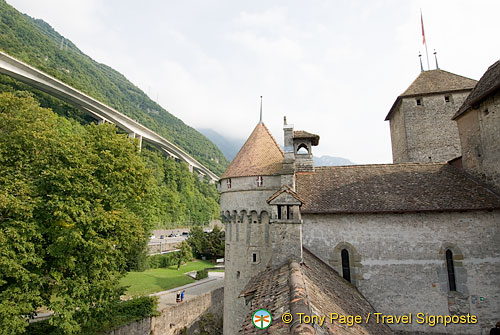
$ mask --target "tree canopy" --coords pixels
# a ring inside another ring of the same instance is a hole
[[[56,312],[51,321],[63,333],[78,333],[81,325],[90,317],[107,312],[105,307],[118,299],[121,291],[117,281],[126,270],[128,261],[139,250],[144,249],[151,229],[155,225],[154,207],[157,202],[157,186],[151,171],[138,153],[137,145],[124,135],[117,135],[115,127],[110,125],[93,125],[83,126],[59,117],[49,110],[39,107],[37,101],[24,92],[0,94],[0,194],[0,334],[21,334],[26,324],[25,316],[30,315],[42,305]]]

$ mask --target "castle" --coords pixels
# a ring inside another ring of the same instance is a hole
[[[319,136],[299,130],[284,122],[284,145],[282,150],[261,120],[221,178],[219,184],[221,212],[226,234],[224,313],[224,334],[392,334],[487,334],[500,317],[500,60],[489,68],[479,82],[438,69],[422,72],[404,93],[396,99],[386,118],[390,123],[394,164],[314,167],[312,149],[319,144]],[[371,322],[351,325],[340,322],[300,323],[296,319],[300,313],[319,316],[327,314],[366,316],[375,311],[387,315],[413,315],[413,322]],[[274,319],[270,328],[259,330],[252,325],[252,313],[259,308],[269,309]],[[447,325],[415,320],[419,312],[423,316],[454,316],[457,321]],[[284,312],[292,313],[294,321],[286,325],[281,318]]]

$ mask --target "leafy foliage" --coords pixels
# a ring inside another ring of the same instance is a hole
[[[209,313],[205,313],[200,317],[199,324],[199,335],[223,335],[223,319],[221,315],[216,315]]]
[[[192,250],[190,246],[186,241],[182,241],[177,247],[179,250],[173,254],[177,262],[177,269],[179,269],[182,263],[182,262],[186,262],[192,259],[193,257]]]
[[[83,126],[59,117],[49,110],[41,108],[36,101],[25,92],[0,94],[0,196],[0,334],[21,334],[26,326],[25,315],[31,315],[39,306],[45,306],[56,313],[50,321],[62,334],[78,333],[87,321],[105,316],[123,291],[117,283],[127,269],[128,260],[134,257],[138,250],[144,250],[151,229],[154,225],[157,196],[155,179],[138,152],[137,146],[124,135],[117,135],[115,127],[110,125],[93,125]]]
[[[196,273],[196,280],[200,280],[208,277],[208,271],[205,269],[201,270],[198,270]]]
[[[191,224],[206,224],[212,219],[220,217],[218,204],[219,196],[215,187],[209,183],[207,179],[201,180],[195,175],[190,172],[186,164],[177,162],[171,159],[167,160],[162,155],[155,151],[144,149],[142,155],[148,166],[153,172],[157,186],[158,203],[155,207],[155,216],[158,226],[171,227],[174,222],[182,222],[184,227]]]
[[[0,49],[107,104],[160,134],[185,150],[215,173],[220,175],[228,165],[228,161],[214,144],[194,129],[188,126],[150,99],[137,87],[132,84],[120,73],[105,65],[96,62],[82,52],[70,41],[65,39],[48,24],[41,20],[31,18],[18,12],[4,1],[0,0]],[[79,114],[79,118],[86,118],[75,109],[74,114]]]
[[[210,233],[205,233],[201,227],[196,226],[191,229],[190,237],[187,240],[193,251],[193,252],[197,258],[205,257],[208,259],[214,259],[224,257],[224,233],[217,225]]]
[[[122,325],[149,317],[158,315],[157,308],[157,297],[144,296],[129,300],[117,302],[112,306],[110,314],[105,318],[97,319],[92,320],[83,327],[81,333],[87,335],[95,335],[118,328]],[[26,333],[28,335],[44,335],[57,333],[57,327],[50,324],[49,320],[45,320],[39,322],[33,323],[28,326]]]

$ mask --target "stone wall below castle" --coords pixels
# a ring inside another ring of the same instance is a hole
[[[303,215],[303,246],[328,263],[341,273],[340,252],[345,247],[349,252],[353,282],[377,311],[389,315],[415,314],[444,315],[465,314],[476,315],[479,321],[475,324],[436,326],[432,327],[414,322],[410,324],[390,324],[391,328],[400,331],[457,334],[488,334],[490,328],[498,321],[500,308],[500,249],[497,244],[500,239],[500,211],[472,211],[468,212],[447,212],[388,214],[359,214]],[[445,252],[449,248],[453,253],[457,291],[449,292]]]
[[[217,317],[222,317],[223,311],[224,288],[222,287],[198,296],[181,303],[167,307],[160,311],[160,315],[152,318],[147,318],[128,324],[108,333],[108,335],[170,335],[181,334],[185,328],[187,332],[184,334],[192,334],[197,322],[202,315],[206,313],[210,313]]]

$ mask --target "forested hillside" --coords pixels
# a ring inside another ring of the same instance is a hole
[[[146,96],[139,88],[135,86],[121,74],[108,66],[96,62],[82,52],[70,41],[64,38],[47,23],[22,14],[9,5],[4,0],[0,0],[0,50],[5,52],[37,68],[82,91],[138,121],[178,145],[215,173],[221,175],[227,166],[228,161],[217,147],[199,132],[185,124]],[[73,109],[70,113],[77,118],[84,119],[87,118],[78,111]],[[53,108],[57,113],[62,112],[47,104],[41,99],[42,106]],[[67,108],[63,108],[64,113],[68,114]],[[7,79],[0,78],[4,84]]]

